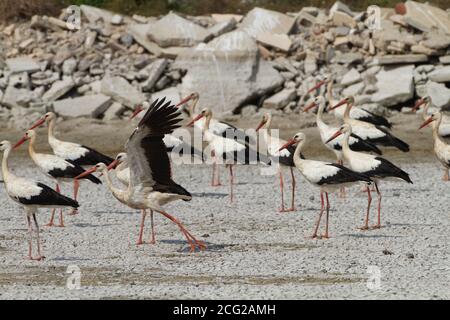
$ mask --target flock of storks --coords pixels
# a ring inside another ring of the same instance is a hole
[[[191,94],[175,105],[163,98],[137,107],[131,118],[146,111],[125,145],[125,152],[120,153],[113,159],[87,146],[60,140],[55,137],[56,114],[47,112],[24,134],[23,138],[14,145],[7,141],[0,142],[0,149],[3,153],[2,170],[6,191],[10,198],[25,208],[29,235],[29,246],[28,259],[43,260],[36,215],[38,208],[52,208],[51,217],[47,226],[64,227],[63,208],[71,208],[70,215],[77,215],[79,205],[77,198],[80,180],[87,180],[100,185],[100,177],[104,179],[110,191],[117,200],[131,208],[141,210],[142,215],[137,245],[142,244],[146,216],[148,210],[151,218],[151,234],[150,243],[155,243],[153,212],[162,214],[177,225],[189,244],[191,252],[206,249],[205,243],[195,238],[178,220],[163,209],[164,205],[175,200],[189,201],[192,197],[190,193],[172,179],[171,163],[167,151],[189,150],[190,156],[203,159],[208,155],[213,163],[212,186],[220,186],[219,164],[224,164],[229,171],[230,183],[230,201],[233,201],[234,164],[253,164],[252,160],[257,159],[257,163],[278,167],[281,195],[280,212],[295,211],[295,193],[296,183],[293,167],[297,168],[306,181],[320,189],[321,207],[312,237],[328,238],[329,193],[339,190],[341,197],[345,197],[345,187],[361,183],[368,197],[367,212],[362,230],[369,230],[369,216],[372,198],[371,193],[376,192],[378,197],[377,220],[374,229],[381,227],[381,202],[380,181],[392,178],[412,183],[408,174],[389,161],[381,157],[379,146],[395,147],[404,152],[408,152],[410,146],[390,133],[391,123],[385,118],[358,107],[353,107],[354,97],[347,97],[340,101],[333,101],[331,94],[332,79],[326,78],[309,90],[310,94],[327,84],[327,100],[322,94],[314,98],[313,102],[304,108],[304,112],[317,108],[317,125],[323,144],[336,155],[336,163],[305,159],[302,153],[307,137],[303,132],[296,133],[290,140],[282,140],[271,131],[272,117],[270,113],[264,114],[256,130],[262,134],[252,136],[229,124],[214,119],[211,110],[204,108],[198,115],[195,111],[200,96],[196,93]],[[444,179],[449,180],[448,171],[450,167],[450,147],[444,139],[450,135],[450,121],[440,111],[428,117],[427,112],[432,101],[429,97],[418,99],[414,111],[424,105],[424,122],[420,128],[432,123],[435,154],[445,169]],[[12,151],[28,141],[29,155],[38,168],[57,183],[55,190],[42,183],[14,175],[9,168],[8,159]],[[181,112],[186,112],[191,120],[188,125],[200,130],[208,148],[208,154],[201,148],[195,148],[172,133],[181,127]],[[36,128],[48,124],[48,141],[54,154],[39,153],[35,150]],[[290,169],[292,184],[291,206],[285,208],[283,169]],[[344,123],[339,127],[333,127],[325,123],[322,117],[324,111],[332,113]],[[73,199],[60,194],[60,183],[73,182],[74,187]],[[324,234],[317,236],[323,213],[326,213]],[[113,185],[112,172],[124,187],[120,188]],[[33,256],[33,230],[36,235],[37,255]],[[59,208],[59,224],[55,223],[55,213]],[[101,173],[97,178],[95,172]],[[256,147],[255,140],[259,141]]]

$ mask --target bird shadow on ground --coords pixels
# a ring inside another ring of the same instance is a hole
[[[345,237],[362,238],[402,238],[405,236],[393,235],[377,235],[361,234],[357,234],[353,233],[355,234],[344,234],[340,236]]]
[[[68,261],[72,262],[77,261],[91,261],[91,259],[78,257],[56,257],[49,260],[58,261]]]
[[[223,198],[228,196],[228,194],[224,193],[215,193],[207,192],[204,192],[200,193],[193,193],[192,195],[196,197],[202,197],[219,198]]]
[[[113,223],[107,224],[100,224],[82,223],[78,223],[74,224],[75,227],[88,228],[105,227],[112,226],[116,226],[121,224],[116,223],[112,224]]]
[[[126,215],[124,214],[132,215],[136,214],[137,209],[136,211],[97,211],[93,214],[95,215],[106,214],[121,214]]]
[[[236,246],[233,244],[216,244],[204,241],[202,242],[206,245],[206,249],[203,251],[217,252],[225,249],[228,247]],[[182,249],[178,252],[189,252],[190,248],[185,240],[160,240],[158,241],[165,244],[169,244],[184,245],[183,249]],[[198,248],[195,252],[201,252]]]
[[[389,226],[392,227],[390,226],[402,227],[407,226],[411,227],[416,226],[425,227],[423,226],[430,227],[434,227],[441,226],[438,224],[428,224],[410,223],[390,223]]]

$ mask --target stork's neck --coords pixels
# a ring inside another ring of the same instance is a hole
[[[195,116],[195,112],[196,106],[199,100],[199,97],[198,97],[194,99],[188,109],[189,109],[190,116],[193,118]]]
[[[422,116],[424,120],[427,120],[429,107],[430,107],[430,102],[426,102],[424,105],[424,107],[423,111]]]
[[[28,150],[30,157],[34,160],[36,156],[36,153],[34,148],[36,137],[34,136],[33,135],[30,139],[28,146]]]
[[[296,166],[297,167],[301,170],[303,168],[303,164],[305,160],[301,158],[301,150],[302,150],[304,145],[304,141],[300,141],[297,145],[293,156],[294,162]]]
[[[48,141],[50,145],[51,145],[58,142],[58,138],[57,140],[54,135],[54,130],[56,123],[56,122],[55,118],[53,118],[49,121],[48,128]]]
[[[5,184],[7,184],[9,180],[10,174],[8,164],[8,159],[11,151],[11,147],[8,148],[3,151],[2,168],[2,173]]]
[[[329,104],[331,105],[333,97],[332,96],[332,91],[333,81],[330,80],[327,85],[326,97],[327,99]]]
[[[442,137],[440,136],[439,132],[439,128],[441,124],[442,120],[442,116],[441,116],[432,123],[433,135],[433,137],[435,141],[438,140],[444,143],[444,141]]]
[[[272,119],[272,115],[270,114],[268,114],[268,117],[266,122],[263,127],[264,131],[263,129],[263,136],[265,140],[268,145],[270,144],[270,140],[271,136],[270,137],[269,131],[271,127]]]
[[[345,131],[344,138],[342,144],[342,151],[344,155],[344,156],[348,154],[351,150],[349,146],[349,140],[352,132],[350,130],[346,132]]]
[[[350,118],[350,111],[353,105],[351,104],[353,103],[347,103],[346,108],[344,114],[344,119],[346,120]]]
[[[113,196],[117,198],[119,201],[124,202],[126,201],[125,196],[126,191],[115,187],[112,182],[111,178],[109,174],[109,170],[106,168],[104,168],[102,172],[102,173],[105,178],[107,185]],[[130,190],[131,183],[129,183],[128,186],[128,190]]]

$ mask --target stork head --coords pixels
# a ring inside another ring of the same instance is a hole
[[[0,151],[4,151],[8,149],[11,149],[12,147],[10,142],[6,140],[0,142]]]
[[[35,137],[36,135],[35,131],[31,129],[31,130],[26,131],[23,137],[14,145],[14,149],[18,148],[21,145],[26,141]]]
[[[442,113],[440,112],[435,112],[437,113],[433,113],[419,128],[419,130],[425,127],[434,121],[440,121],[442,117]]]
[[[307,91],[307,94],[309,94],[313,92],[318,89],[324,85],[329,83],[331,81],[331,77],[327,76],[324,76],[322,80],[317,83],[317,84]]]
[[[149,108],[150,104],[146,101],[145,101],[140,104],[138,104],[136,105],[134,110],[129,119],[130,120],[131,120],[137,116],[140,113],[145,110]]]
[[[47,122],[47,123],[51,121],[52,120],[56,119],[56,117],[55,113],[51,112],[47,112],[32,125],[29,129],[31,130],[36,128]]]
[[[272,116],[271,113],[267,112],[263,114],[261,121],[258,125],[256,129],[256,133],[257,132],[271,121]]]
[[[353,105],[355,101],[354,97],[350,95],[341,100],[340,102],[333,106],[328,109],[328,110],[332,110],[337,108],[341,106],[346,104],[349,105]]]
[[[306,135],[302,132],[298,132],[282,146],[279,150],[280,151],[289,147],[290,146],[297,144],[303,144],[306,140]]]
[[[99,163],[97,164],[91,168],[85,171],[73,179],[76,179],[74,180],[80,179],[93,173],[99,171],[103,173],[104,172],[109,170],[109,166],[107,166],[103,163]]]
[[[352,131],[351,126],[347,124],[344,124],[324,143],[326,144],[332,141],[343,134],[345,134],[348,132],[352,133]]]
[[[212,113],[208,108],[204,108],[197,116],[192,119],[192,121],[187,124],[188,127],[193,126],[194,123],[199,120],[203,118],[208,118],[212,117]]]
[[[127,161],[127,154],[124,152],[118,154],[117,155],[113,162],[110,163],[107,167],[108,170],[115,169],[120,164]]]
[[[323,96],[318,96],[314,98],[312,102],[303,109],[303,112],[307,112],[312,109],[319,106],[323,103],[325,102],[325,100]]]
[[[199,98],[199,94],[198,92],[194,92],[188,95],[179,102],[176,106],[177,107],[181,106],[192,100],[198,100]]]
[[[430,96],[426,96],[417,100],[415,105],[414,106],[412,110],[415,114],[419,108],[423,105],[431,103],[431,98]]]

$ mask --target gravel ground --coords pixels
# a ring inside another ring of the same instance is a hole
[[[174,224],[161,216],[156,216],[157,245],[136,245],[140,215],[117,202],[105,188],[85,183],[80,194],[81,214],[66,219],[66,229],[42,227],[43,248],[47,259],[43,262],[34,262],[24,259],[27,252],[27,237],[25,217],[21,209],[8,199],[0,183],[0,199],[2,206],[0,222],[0,299],[28,298],[77,299],[100,298],[203,299],[402,299],[450,299],[449,229],[448,195],[448,185],[441,181],[442,170],[436,162],[427,162],[402,165],[411,175],[415,185],[388,182],[382,185],[384,213],[382,217],[385,227],[379,230],[361,231],[357,229],[363,220],[366,197],[357,186],[349,191],[349,196],[345,201],[332,194],[332,201],[330,240],[309,240],[320,205],[319,192],[299,177],[297,212],[278,214],[279,194],[276,176],[261,175],[259,167],[237,167],[236,203],[231,206],[228,201],[228,187],[209,188],[210,167],[203,165],[174,167],[175,180],[188,189],[195,196],[191,202],[179,202],[168,205],[166,210],[182,220],[190,231],[208,244],[207,251],[190,254],[184,239]],[[70,277],[67,271],[68,266],[77,266],[81,273],[81,289],[70,290],[66,283]],[[24,161],[15,161],[14,168],[25,168],[19,175],[32,177],[37,172]],[[38,218],[41,225],[46,224],[50,214],[42,209]],[[150,224],[148,220],[145,237],[150,238]],[[222,170],[222,182],[227,183],[226,170]],[[378,275],[381,282],[369,281]],[[70,194],[70,184],[62,188]]]

